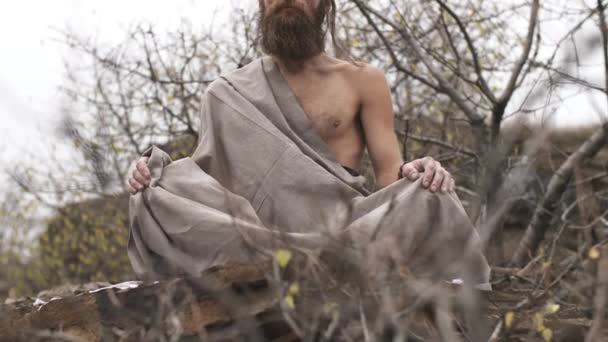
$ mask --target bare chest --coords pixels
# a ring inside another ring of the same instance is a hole
[[[287,80],[300,105],[318,132],[324,140],[329,141],[345,135],[350,131],[356,128],[358,122],[359,100],[353,88],[341,80],[337,79],[325,79],[327,80],[313,82],[309,80]]]

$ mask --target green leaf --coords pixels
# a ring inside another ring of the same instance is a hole
[[[295,309],[295,304],[293,296],[290,295],[286,295],[284,299],[285,303],[289,308],[294,309]]]
[[[292,254],[289,250],[283,249],[278,249],[275,255],[275,258],[277,262],[281,268],[285,268],[288,264],[292,256]]]

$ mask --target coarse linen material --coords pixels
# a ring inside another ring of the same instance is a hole
[[[128,254],[134,269],[140,278],[153,279],[183,274],[195,277],[208,268],[228,263],[250,262],[258,256],[267,255],[279,247],[290,246],[319,252],[329,247],[328,242],[342,241],[370,256],[367,260],[370,264],[392,259],[404,263],[416,274],[444,280],[462,278],[477,283],[488,282],[490,268],[479,248],[479,238],[455,193],[432,193],[421,186],[420,181],[400,180],[374,193],[365,188],[364,176],[351,174],[335,159],[295,97],[275,62],[269,57],[263,57],[214,81],[203,94],[198,145],[192,156],[173,161],[166,152],[153,145],[142,154],[149,157],[148,164],[152,178],[150,186],[130,198],[129,207],[130,230]]]

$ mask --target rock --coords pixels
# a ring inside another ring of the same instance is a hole
[[[271,268],[270,261],[247,265],[229,265],[211,270],[195,282],[177,279],[148,284],[124,283],[120,286],[104,287],[93,291],[79,292],[69,286],[58,292],[48,291],[43,294],[45,299],[38,299],[37,305],[30,299],[0,306],[0,341],[61,340],[110,341],[121,339],[126,341],[155,340],[162,336],[194,336],[200,333],[212,333],[221,339],[223,333],[232,335],[235,325],[241,334],[248,324],[236,324],[277,308],[278,298],[276,290],[266,278]],[[61,293],[63,298],[52,297]]]

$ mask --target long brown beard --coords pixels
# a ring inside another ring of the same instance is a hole
[[[314,17],[310,17],[301,9],[291,5],[286,1],[272,10],[267,16],[263,9],[259,17],[258,27],[261,32],[261,42],[263,50],[267,53],[275,56],[283,60],[304,60],[314,56],[324,51],[325,45],[324,39],[325,35],[322,28],[325,15],[318,10]],[[289,13],[284,13],[284,11],[289,11]]]

